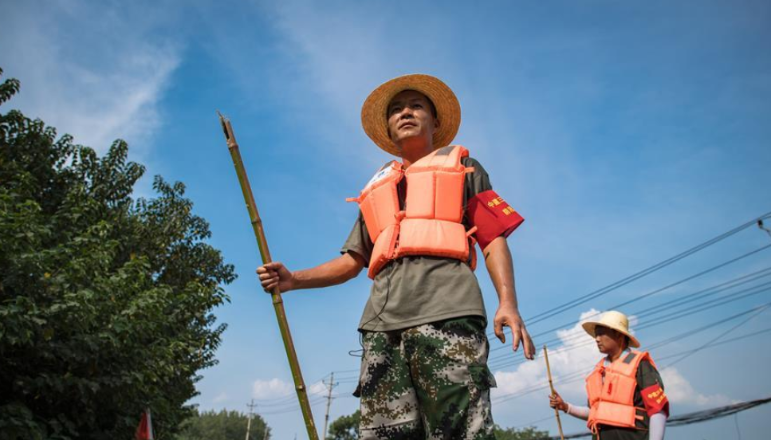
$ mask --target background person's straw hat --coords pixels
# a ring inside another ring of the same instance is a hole
[[[396,145],[392,142],[388,134],[387,119],[387,107],[394,96],[405,90],[414,90],[424,94],[431,100],[435,107],[440,124],[433,136],[433,149],[441,148],[450,144],[457,133],[461,120],[461,109],[457,98],[453,92],[444,82],[433,76],[422,74],[411,74],[398,77],[386,82],[375,89],[367,98],[362,107],[361,115],[362,125],[367,135],[382,149],[396,156],[400,156],[400,152]]]
[[[617,311],[609,311],[604,313],[598,321],[589,321],[582,324],[582,326],[587,333],[594,337],[595,337],[595,328],[598,326],[606,327],[617,331],[629,337],[630,342],[630,346],[636,348],[640,347],[639,341],[629,332],[629,324],[627,316]]]

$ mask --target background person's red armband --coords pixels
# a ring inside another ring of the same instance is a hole
[[[669,404],[668,399],[663,389],[659,384],[655,384],[644,389],[641,392],[646,411],[649,416],[664,411],[667,416],[669,415]]]
[[[477,230],[475,234],[481,249],[484,250],[489,243],[499,236],[506,237],[518,227],[525,219],[492,190],[488,190],[480,193],[468,201],[467,214],[472,227],[476,226]]]

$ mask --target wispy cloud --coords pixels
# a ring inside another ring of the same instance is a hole
[[[358,160],[369,160],[379,165],[383,157],[375,148],[351,149],[351,133],[358,133],[362,142],[369,144],[360,128],[359,109],[365,97],[378,82],[386,79],[396,66],[389,65],[384,32],[387,21],[387,16],[368,13],[369,5],[349,2],[344,8],[329,8],[325,5],[301,1],[272,3],[269,12],[275,19],[273,23],[285,46],[290,47],[288,60],[299,77],[288,99],[295,99],[294,106],[335,112],[330,118],[335,123],[327,124],[318,120],[317,113],[313,118],[312,129],[325,138],[332,146],[340,145],[339,152],[359,156]],[[286,77],[281,77],[281,82],[286,82]]]
[[[267,399],[291,396],[295,388],[289,383],[277,378],[275,378],[268,380],[255,380],[252,387],[252,397],[259,399]]]
[[[6,42],[24,42],[24,44],[3,44],[0,54],[7,76],[18,78],[22,84],[21,93],[10,102],[8,106],[21,109],[27,116],[41,118],[49,125],[57,127],[60,134],[71,133],[77,142],[104,152],[116,138],[126,139],[132,146],[132,154],[141,156],[147,152],[154,135],[164,122],[158,105],[180,60],[180,50],[169,38],[150,38],[157,23],[146,14],[140,16],[125,11],[116,3],[87,4],[77,1],[58,3],[27,2],[14,4],[11,13],[0,20],[0,39]]]
[[[701,406],[715,407],[737,402],[722,394],[705,395],[694,389],[693,385],[674,367],[664,368],[660,373],[665,386],[668,399],[674,404],[687,404]]]
[[[267,380],[257,380],[252,383],[252,397],[256,399],[273,399],[290,397],[295,394],[294,384],[278,378],[274,378]],[[308,391],[309,395],[321,394],[326,390],[326,386],[321,382],[315,382],[308,387]]]

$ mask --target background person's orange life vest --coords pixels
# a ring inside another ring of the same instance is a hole
[[[607,425],[626,428],[636,428],[636,421],[647,419],[647,413],[644,408],[638,408],[634,406],[634,394],[637,387],[637,370],[641,361],[646,359],[656,368],[648,352],[632,351],[623,354],[608,367],[604,366],[604,359],[597,364],[592,372],[586,379],[586,386],[590,408],[590,412],[587,425],[593,433],[597,433],[597,425]]]
[[[468,156],[468,150],[461,146],[448,146],[436,150],[414,163],[405,171],[400,163],[395,161],[378,171],[361,192],[359,197],[346,200],[358,203],[374,247],[370,258],[368,277],[373,278],[389,261],[408,255],[422,255],[446,257],[469,262],[473,271],[476,263],[473,238],[469,245],[470,236],[476,229],[466,230],[462,223],[463,213],[463,197],[465,174],[474,171],[462,165],[461,159]],[[407,182],[405,210],[400,210],[397,185],[406,176]]]

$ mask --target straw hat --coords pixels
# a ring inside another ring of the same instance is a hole
[[[583,323],[582,325],[585,331],[594,338],[596,326],[602,326],[615,330],[629,337],[631,347],[639,348],[640,344],[639,341],[630,333],[628,319],[626,315],[617,311],[608,311],[602,315],[599,321],[591,321]]]
[[[441,148],[450,144],[457,133],[461,120],[461,112],[460,105],[454,93],[444,82],[433,76],[422,74],[411,74],[398,77],[386,82],[378,87],[368,96],[363,105],[361,113],[362,126],[367,135],[382,149],[396,156],[400,155],[399,149],[391,140],[388,134],[387,119],[387,107],[394,96],[405,90],[415,90],[427,96],[434,104],[440,124],[433,136],[433,149]]]

